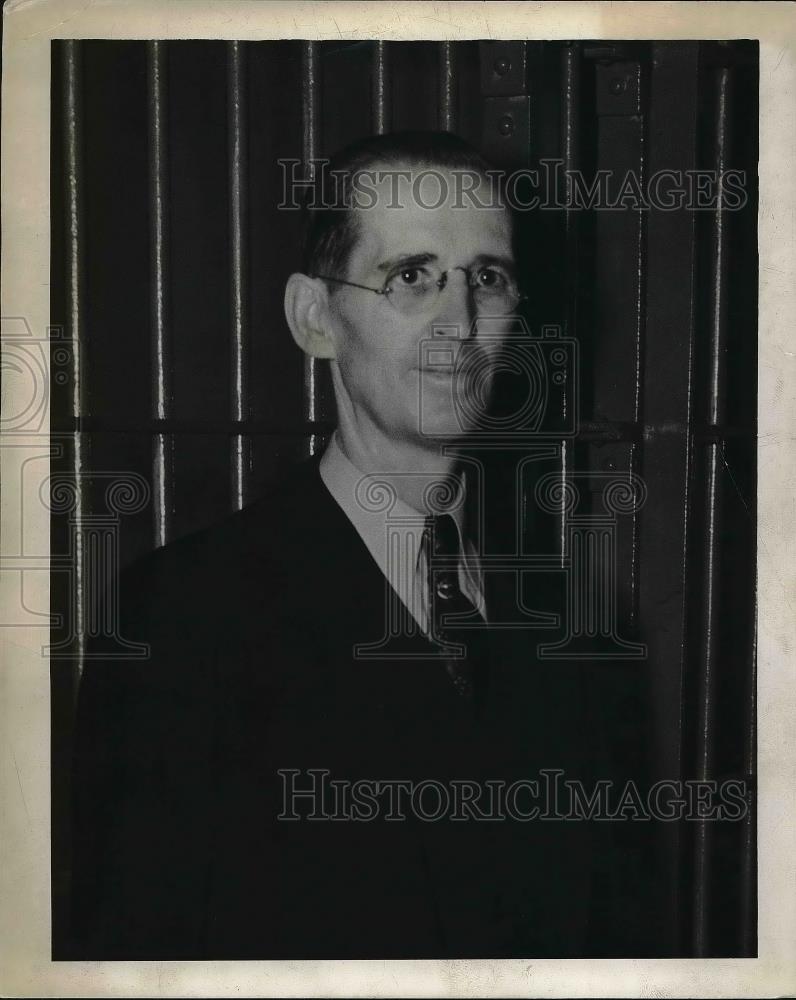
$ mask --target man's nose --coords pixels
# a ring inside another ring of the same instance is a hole
[[[446,272],[446,282],[439,295],[439,306],[432,323],[434,336],[464,340],[472,336],[475,328],[476,311],[467,273],[457,267]]]

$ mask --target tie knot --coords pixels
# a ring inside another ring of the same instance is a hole
[[[459,554],[460,550],[459,532],[454,518],[449,514],[439,514],[434,516],[429,516],[426,520],[426,530],[430,532],[434,554],[442,556],[454,556]]]

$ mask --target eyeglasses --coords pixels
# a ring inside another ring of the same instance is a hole
[[[326,275],[317,274],[313,277],[356,288],[363,289],[385,297],[394,308],[404,315],[416,315],[433,310],[447,284],[447,276],[452,271],[458,270],[464,272],[475,304],[480,312],[494,316],[509,315],[526,296],[520,292],[513,278],[503,267],[491,264],[472,267],[456,266],[443,271],[432,264],[427,263],[420,265],[404,266],[390,275],[380,289]]]

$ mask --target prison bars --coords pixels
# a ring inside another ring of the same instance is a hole
[[[726,331],[727,235],[721,212],[714,214],[710,270],[713,293],[711,325],[710,436],[692,435],[694,323],[693,233],[685,216],[656,217],[646,240],[647,259],[641,259],[646,300],[638,300],[646,353],[665,342],[665,329],[687,330],[686,338],[667,345],[670,363],[689,373],[677,404],[685,415],[681,430],[667,436],[660,428],[666,407],[665,353],[642,359],[638,341],[631,422],[584,422],[582,440],[631,442],[635,455],[642,444],[642,469],[646,477],[674,475],[682,485],[681,511],[674,538],[681,553],[679,582],[663,574],[658,580],[638,576],[637,551],[661,553],[661,566],[667,565],[660,541],[656,541],[654,500],[640,518],[633,558],[635,599],[642,609],[659,607],[669,585],[681,586],[679,604],[671,615],[682,627],[654,641],[653,687],[662,700],[664,723],[682,732],[686,662],[685,581],[694,557],[687,544],[694,513],[689,487],[695,447],[704,449],[705,533],[701,536],[704,564],[704,613],[698,639],[700,665],[695,706],[700,726],[694,753],[703,777],[713,771],[716,718],[716,621],[720,613],[718,587],[722,518],[721,477],[725,374],[722,367]],[[153,544],[164,544],[174,533],[172,449],[175,431],[183,429],[174,417],[169,318],[168,72],[168,42],[146,42],[149,145],[153,479],[155,486]],[[72,467],[76,484],[76,521],[88,515],[88,497],[81,485],[88,460],[86,430],[103,422],[88,410],[84,275],[85,257],[82,143],[81,42],[62,42],[61,110],[64,140],[66,313],[72,345]],[[247,297],[246,43],[228,43],[228,157],[231,306],[230,338],[232,411],[230,507],[235,509],[247,503],[250,479]],[[682,43],[679,49],[658,45],[653,48],[655,95],[640,111],[665,123],[668,131],[655,128],[649,155],[665,163],[672,124],[686,123],[676,154],[684,166],[695,161],[698,44]],[[307,164],[321,156],[322,45],[306,41],[302,45],[301,107],[304,157]],[[690,902],[694,953],[711,954],[711,831],[702,823],[694,842],[695,889]],[[580,134],[579,108],[583,53],[574,45],[561,49],[562,152],[566,167],[578,166]],[[391,43],[372,42],[372,129],[380,132],[391,126]],[[457,84],[456,45],[447,41],[438,45],[438,121],[441,127],[456,128]],[[314,360],[307,359],[302,389],[308,453],[316,453],[321,445],[322,387]],[[743,867],[744,900],[740,931],[747,954],[754,948],[754,842],[751,816],[746,822]],[[732,69],[720,71],[712,114],[717,136],[717,170],[729,139],[732,97]],[[754,750],[754,648],[749,650],[748,705],[745,749],[747,770],[751,775]],[[84,552],[75,551],[77,622],[86,622]],[[668,765],[680,770],[682,741],[668,734],[657,745]],[[577,221],[567,218],[567,259],[573,276],[580,260]],[[672,238],[686,252],[659,270]],[[577,300],[570,294],[567,327],[578,331]],[[75,637],[77,661],[82,662],[84,633],[80,626]],[[673,844],[673,876],[685,844]],[[528,96],[525,82],[512,97]]]

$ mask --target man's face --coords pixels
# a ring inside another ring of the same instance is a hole
[[[399,208],[389,180],[376,186],[377,202],[373,208],[357,209],[360,230],[344,277],[349,281],[378,290],[390,281],[403,292],[432,269],[448,272],[446,285],[438,296],[431,294],[427,307],[417,313],[396,308],[400,295],[382,295],[341,284],[330,298],[338,371],[334,382],[341,419],[353,422],[362,443],[429,443],[436,447],[439,435],[453,440],[467,430],[467,418],[453,405],[452,392],[462,392],[462,381],[443,360],[462,351],[469,352],[468,368],[477,351],[482,375],[489,370],[488,357],[496,351],[511,322],[487,317],[493,311],[478,303],[464,271],[453,268],[470,268],[477,276],[483,268],[513,273],[510,217],[503,208],[456,208],[454,181],[448,171],[438,171],[447,179],[448,199],[437,208],[423,207],[439,200],[438,185],[423,186],[416,200],[409,184],[402,184]],[[421,342],[438,340],[440,351],[432,351],[430,367],[421,357]],[[480,280],[491,281],[490,273],[483,272]],[[482,396],[489,377],[479,385]]]

